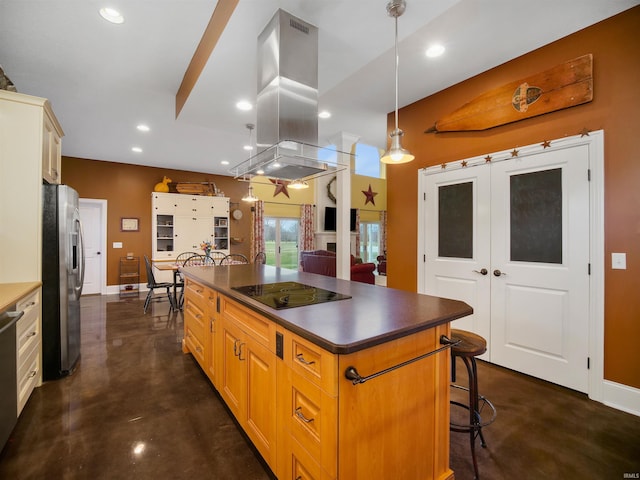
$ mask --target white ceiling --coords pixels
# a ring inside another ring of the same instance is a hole
[[[256,100],[256,38],[279,7],[319,28],[319,107],[333,112],[330,120],[319,120],[319,143],[324,144],[341,131],[359,135],[362,142],[386,148],[386,115],[394,109],[394,20],[386,14],[386,0],[241,0],[179,117],[175,119],[175,96],[193,54],[217,2],[211,0],[0,0],[0,64],[20,92],[49,98],[65,133],[62,155],[228,175],[230,168],[248,158],[242,147],[248,140],[247,123],[255,123],[255,111],[239,112],[234,105],[240,99]],[[407,11],[399,19],[400,107],[411,103],[638,4],[640,0],[407,0]],[[97,13],[103,5],[119,9],[126,18],[122,25],[107,24]],[[443,57],[430,61],[423,52],[433,42],[442,42],[447,49]],[[151,131],[143,134],[134,128],[141,122],[150,125]],[[143,153],[132,153],[131,146],[141,146]],[[438,119],[425,119],[425,128]],[[226,159],[230,166],[219,164]]]

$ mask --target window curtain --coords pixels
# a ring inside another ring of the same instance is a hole
[[[258,252],[265,252],[264,221],[264,201],[259,200],[254,203],[252,210],[252,217],[251,242],[250,256],[253,260]]]
[[[380,211],[380,255],[386,255],[387,245],[387,210]]]
[[[300,208],[300,222],[299,237],[300,245],[299,252],[314,250],[314,209],[313,205],[307,204],[303,204]],[[301,257],[299,263],[301,266]]]
[[[356,234],[355,243],[355,249],[354,256],[356,257],[360,257],[360,209],[356,209],[356,213],[355,230]]]

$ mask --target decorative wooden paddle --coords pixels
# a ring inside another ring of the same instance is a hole
[[[427,129],[424,133],[432,133],[462,131],[479,131],[567,108],[592,101],[593,89],[592,54],[587,54],[521,80],[510,83],[484,93],[436,122],[434,126]]]

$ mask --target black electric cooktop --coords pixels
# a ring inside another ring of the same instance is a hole
[[[263,284],[234,287],[232,289],[272,308],[281,309],[311,305],[352,298],[350,296],[295,282],[278,282],[280,283]]]

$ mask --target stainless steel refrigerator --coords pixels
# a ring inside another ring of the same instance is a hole
[[[67,375],[73,371],[80,357],[80,336],[81,330],[80,299],[84,277],[84,249],[79,211],[78,193],[67,185],[44,184],[43,189],[43,241],[42,264],[42,322],[43,380],[53,380]]]

